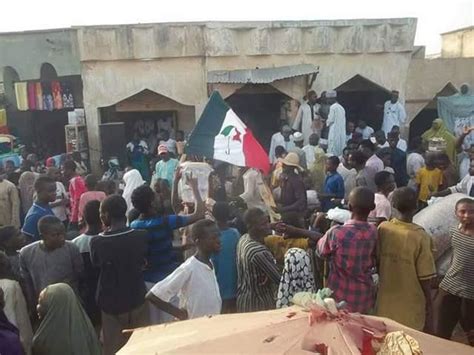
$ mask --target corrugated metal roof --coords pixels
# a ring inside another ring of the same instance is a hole
[[[207,77],[207,83],[241,83],[267,84],[278,80],[316,73],[319,73],[319,67],[311,64],[300,64],[298,65],[286,66],[270,68],[244,69],[242,70],[229,70],[209,71]]]

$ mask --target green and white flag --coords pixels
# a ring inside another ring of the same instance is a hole
[[[201,116],[192,132],[186,146],[186,154],[203,156],[226,162],[235,165],[256,168],[268,175],[270,168],[269,159],[267,154],[248,128],[228,105],[217,91],[214,91],[209,100]]]

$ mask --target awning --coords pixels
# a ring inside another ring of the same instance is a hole
[[[248,83],[259,84],[268,84],[278,80],[296,77],[306,75],[317,74],[319,71],[319,67],[311,64],[300,64],[298,65],[287,66],[268,68],[244,69],[242,70],[227,70],[209,71],[207,77],[207,82],[211,84],[219,83],[234,84],[244,84]]]

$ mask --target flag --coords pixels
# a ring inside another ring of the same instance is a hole
[[[218,92],[214,90],[201,116],[191,134],[186,145],[186,154],[203,156],[226,162],[235,165],[255,168],[259,169],[266,174],[268,174],[270,167],[268,155],[249,129],[226,103]]]

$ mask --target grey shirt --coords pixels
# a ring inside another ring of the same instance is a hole
[[[20,263],[21,275],[25,282],[26,293],[28,303],[32,306],[36,304],[40,292],[49,285],[57,283],[67,283],[78,293],[79,278],[83,272],[83,261],[80,253],[78,247],[68,240],[62,247],[51,251],[47,251],[44,246],[42,241],[37,241],[21,249],[20,254]]]

